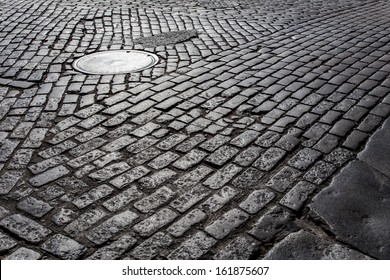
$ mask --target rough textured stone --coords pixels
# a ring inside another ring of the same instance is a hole
[[[361,251],[378,258],[388,259],[390,256],[390,249],[388,245],[388,233],[390,230],[390,224],[388,219],[389,205],[386,201],[390,195],[390,180],[364,163],[358,161],[354,161],[347,166],[332,182],[330,186],[319,193],[310,205],[311,210],[321,217],[330,226],[336,237],[345,243],[350,244]]]
[[[240,208],[251,214],[255,214],[256,213],[263,208],[274,199],[275,195],[272,191],[270,191],[267,189],[259,189],[261,190],[256,190],[251,193],[244,201],[239,204]]]
[[[41,258],[41,254],[33,250],[24,247],[20,247],[22,248],[19,248],[15,251],[9,255],[4,259],[8,260],[37,260]]]
[[[167,235],[161,232],[159,232],[154,235],[142,243],[138,246],[132,251],[131,255],[137,259],[144,260],[151,260],[163,250],[167,247],[173,243],[173,240]]]
[[[208,236],[202,232],[198,232],[190,238],[185,241],[175,250],[168,256],[169,259],[174,260],[180,259],[181,260],[192,260],[197,259],[209,251],[211,247],[215,245],[218,242],[214,239]]]
[[[6,234],[4,232],[0,231],[0,251],[1,253],[10,249],[16,246],[17,244],[17,242],[12,238]]]
[[[221,239],[228,235],[233,229],[239,226],[247,220],[249,216],[244,212],[238,209],[233,209],[226,213],[219,219],[217,220],[212,224],[206,227],[205,230],[207,232],[214,237],[218,239]]]
[[[78,259],[86,250],[85,246],[84,246],[70,238],[60,234],[56,234],[43,243],[42,248],[43,249],[63,259],[71,260]]]
[[[135,221],[139,216],[133,212],[127,210],[120,213],[110,218],[91,230],[86,233],[86,237],[90,240],[96,244],[101,244],[103,243],[119,232],[125,229],[130,227]]]
[[[251,256],[256,250],[258,246],[256,242],[252,239],[248,237],[243,237],[241,236],[236,238],[228,244],[218,253],[213,256],[213,259],[218,260],[248,260]]]
[[[21,238],[22,238],[33,243],[36,243],[42,240],[52,232],[46,228],[34,221],[18,214],[13,215],[9,216],[4,219],[0,222],[0,225],[12,232]]]
[[[366,260],[371,258],[356,251],[339,244],[332,243],[306,231],[301,230],[300,232],[292,233],[280,242],[275,245],[264,257],[265,260]]]
[[[144,213],[147,213],[151,211],[168,202],[175,194],[172,190],[166,187],[162,187],[150,195],[140,200],[136,203],[134,205],[135,208],[140,211]]]
[[[134,226],[134,230],[140,234],[142,236],[150,236],[162,227],[174,220],[178,215],[173,211],[167,208],[164,208],[160,210],[160,211],[146,219]]]
[[[118,259],[123,253],[136,244],[137,240],[135,238],[128,235],[123,235],[125,236],[122,236],[117,240],[108,245],[98,249],[90,256],[86,259],[97,260],[111,260]]]
[[[262,216],[255,225],[254,225],[249,233],[259,240],[263,242],[268,242],[272,240],[278,232],[282,231],[282,230],[290,225],[293,219],[292,215],[281,207],[275,206]]]

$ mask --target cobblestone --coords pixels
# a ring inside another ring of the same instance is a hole
[[[243,237],[241,236],[236,238],[227,245],[218,253],[213,256],[213,259],[218,260],[248,260],[256,250],[257,246],[256,242],[248,237]]]
[[[163,209],[146,219],[134,226],[134,230],[140,234],[142,236],[146,237],[151,235],[161,228],[162,227],[166,225],[175,219],[178,215],[173,211],[167,208],[163,208]]]
[[[170,189],[166,187],[162,187],[156,191],[149,196],[142,199],[133,205],[136,209],[144,213],[147,213],[153,210],[166,203],[174,196],[174,192]]]
[[[267,211],[264,216],[260,218],[256,224],[254,225],[249,233],[262,242],[269,242],[274,238],[276,234],[283,230],[291,222],[293,218],[291,214],[285,210],[280,207],[276,206]]]
[[[139,216],[133,212],[127,210],[120,213],[110,218],[102,223],[96,227],[88,231],[85,235],[88,239],[96,244],[101,244],[108,240],[113,236],[119,232],[130,227],[135,221]]]
[[[248,214],[238,209],[233,209],[226,213],[219,219],[217,220],[212,224],[206,227],[205,230],[207,232],[214,237],[218,239],[221,239],[227,235],[234,229],[241,225],[243,223],[248,219]]]
[[[256,190],[249,195],[246,199],[245,201],[241,202],[240,207],[241,208],[247,212],[251,214],[255,214],[263,208],[275,198],[275,194],[272,192],[266,189],[259,189],[261,190]]]
[[[103,210],[99,208],[95,208],[88,211],[78,217],[77,219],[73,221],[64,228],[65,232],[71,236],[76,237],[84,233],[85,229],[86,230],[102,219],[107,215],[106,211]]]
[[[128,235],[123,235],[125,236],[122,236],[117,240],[108,245],[101,248],[96,251],[91,255],[86,259],[97,260],[111,260],[118,259],[123,253],[136,244],[136,239]]]
[[[215,245],[218,242],[214,239],[208,236],[202,232],[198,232],[190,238],[184,242],[175,250],[168,256],[169,259],[176,260],[174,259],[190,260],[197,259],[209,251],[211,247]]]
[[[205,185],[213,189],[218,189],[222,187],[226,184],[237,174],[243,169],[233,164],[230,164],[225,166],[221,169],[216,172],[203,183]]]
[[[34,221],[30,219],[18,214],[13,215],[9,216],[4,219],[0,222],[0,225],[12,232],[21,238],[22,238],[33,243],[36,243],[43,240],[47,236],[52,232],[46,228]]]
[[[132,251],[131,255],[137,259],[144,260],[148,260],[152,259],[160,253],[160,252],[173,243],[173,240],[167,235],[161,232],[159,232],[154,235],[138,246]]]
[[[18,209],[20,209],[36,217],[40,218],[44,216],[46,214],[54,208],[49,204],[43,201],[37,199],[33,197],[27,197],[27,198],[21,201],[17,204]]]
[[[86,248],[84,246],[70,238],[60,234],[56,234],[43,243],[42,248],[47,251],[63,259],[72,260],[77,259],[85,252]]]
[[[6,260],[37,260],[41,258],[41,254],[33,250],[24,247],[20,247],[22,248],[19,248],[15,251],[6,257]]]

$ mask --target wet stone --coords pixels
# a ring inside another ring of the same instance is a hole
[[[321,153],[310,148],[304,148],[304,149],[300,151],[291,159],[288,162],[289,165],[300,170],[306,170],[321,154]]]
[[[212,152],[214,151],[224,144],[228,142],[231,138],[226,136],[221,135],[217,135],[212,138],[208,140],[200,145],[201,148],[206,150],[207,151]]]
[[[107,165],[114,161],[117,162],[123,160],[124,156],[121,152],[111,152],[111,153],[104,155],[104,154],[99,158],[94,161],[93,164],[100,168],[102,168]]]
[[[133,229],[143,237],[147,237],[151,235],[157,231],[162,227],[173,221],[178,215],[178,214],[171,210],[167,208],[163,208],[155,214],[149,217],[136,225],[135,225]]]
[[[108,141],[101,138],[95,138],[91,140],[80,145],[73,149],[68,153],[74,157],[76,157],[85,154],[102,146]]]
[[[362,252],[379,259],[388,259],[390,256],[390,247],[388,246],[388,234],[390,227],[388,216],[390,207],[387,202],[390,196],[389,188],[390,184],[390,180],[381,173],[372,168],[363,162],[356,160],[347,165],[332,181],[329,187],[322,190],[319,194],[314,197],[313,201],[309,206],[311,210],[318,216],[325,221],[337,238],[337,239],[358,249]]]
[[[198,183],[205,177],[213,171],[212,169],[206,166],[202,165],[199,166],[193,170],[187,173],[186,173],[179,178],[173,182],[173,186],[180,191],[183,192],[187,190]]]
[[[16,246],[17,244],[17,242],[12,238],[6,234],[4,232],[0,231],[0,253],[1,253],[10,249]]]
[[[218,189],[222,187],[226,184],[237,174],[243,169],[233,164],[227,164],[229,165],[225,165],[222,169],[220,169],[216,172],[203,183],[205,185],[213,189]]]
[[[127,162],[132,166],[140,165],[151,160],[155,158],[162,153],[161,152],[161,151],[153,147],[151,147],[141,152],[130,158]]]
[[[155,138],[151,136],[147,136],[128,146],[127,149],[128,152],[136,154],[150,147],[159,141]]]
[[[256,190],[251,193],[244,201],[239,204],[240,208],[251,214],[255,214],[263,208],[268,204],[275,198],[275,194],[267,189],[259,189],[261,190]]]
[[[142,243],[133,250],[131,254],[134,258],[142,260],[151,260],[167,247],[173,243],[173,240],[167,235],[161,232],[159,232],[154,235]]]
[[[39,187],[51,182],[52,182],[68,174],[69,170],[65,167],[62,164],[61,166],[55,167],[46,171],[45,172],[35,176],[29,180],[32,186]]]
[[[61,208],[54,216],[53,214],[52,221],[58,226],[62,226],[67,224],[74,220],[77,216],[77,213],[70,209],[65,208]]]
[[[156,158],[147,165],[155,169],[159,169],[164,168],[171,164],[171,163],[179,158],[179,157],[180,156],[175,153],[169,151]]]
[[[77,219],[73,221],[64,228],[64,231],[68,234],[73,237],[76,237],[83,234],[85,230],[86,230],[102,219],[107,215],[107,212],[99,208],[95,208],[88,211],[80,215]]]
[[[235,155],[239,152],[239,150],[233,147],[229,146],[222,146],[222,147],[218,149],[212,154],[206,158],[206,161],[213,164],[218,166],[222,166],[224,164]]]
[[[336,168],[334,165],[323,161],[319,161],[305,174],[303,178],[308,181],[315,184],[319,185],[321,184],[327,179],[335,172]]]
[[[312,193],[316,190],[316,186],[312,184],[308,183],[304,181],[300,181],[288,192],[286,194],[280,201],[279,203],[284,206],[289,208],[295,211],[299,211]]]
[[[263,171],[269,171],[283,158],[286,153],[285,151],[279,148],[272,147],[268,149],[263,153],[262,153],[258,160],[253,163],[254,167],[258,168]]]
[[[51,231],[34,221],[18,214],[13,215],[9,216],[4,219],[0,222],[0,225],[20,237],[24,239],[33,243],[36,243],[42,240],[51,233]]]
[[[246,190],[253,185],[259,184],[258,183],[258,182],[265,174],[261,171],[255,168],[250,167],[240,174],[237,178],[232,181],[232,185],[237,188],[242,190]]]
[[[192,226],[200,222],[206,218],[206,214],[203,212],[197,209],[195,209],[190,212],[178,221],[171,225],[167,230],[170,234],[176,237],[182,236],[185,232],[189,230]]]
[[[266,186],[275,190],[282,193],[288,189],[291,188],[292,185],[295,181],[301,174],[301,172],[296,169],[286,166],[274,176],[267,182]]]
[[[255,143],[260,146],[265,148],[270,147],[280,138],[280,134],[276,132],[270,131],[268,131],[262,135],[257,139]]]
[[[0,162],[4,162],[7,161],[19,143],[19,141],[14,141],[6,139],[0,142]]]
[[[192,260],[199,259],[203,255],[209,251],[217,242],[214,238],[208,237],[204,232],[198,232],[190,238],[185,241],[175,250],[169,255],[168,254],[168,259],[175,260]]]
[[[135,221],[139,216],[133,212],[127,210],[120,213],[110,218],[91,230],[85,234],[88,239],[96,244],[100,245],[108,240],[113,236],[121,231],[126,229],[130,227]]]
[[[4,173],[0,178],[0,194],[8,194],[17,183],[21,177],[22,176],[22,172],[12,171],[11,171]]]
[[[110,211],[116,211],[125,206],[129,204],[133,201],[141,197],[142,196],[142,192],[140,192],[136,186],[130,186],[130,187],[126,189],[120,193],[104,202],[103,205],[106,208]]]
[[[217,211],[220,209],[236,196],[238,193],[235,189],[228,186],[226,186],[212,196],[199,206],[200,209],[207,213],[212,213]]]
[[[168,202],[175,194],[172,190],[166,187],[162,187],[156,191],[147,197],[146,197],[134,204],[134,207],[138,210],[144,213],[147,213],[155,209]]]
[[[283,149],[287,151],[292,151],[300,142],[301,141],[297,138],[291,135],[285,135],[275,143],[275,147],[276,146]]]
[[[337,148],[324,158],[324,160],[333,164],[339,167],[345,163],[353,157],[354,153],[346,149],[341,148]]]
[[[63,259],[72,260],[78,259],[86,250],[85,246],[82,245],[74,240],[70,238],[60,234],[56,234],[43,243],[42,248],[43,249]]]
[[[1,219],[6,216],[10,213],[7,209],[1,206],[0,207],[0,219]]]
[[[248,166],[252,164],[260,155],[263,150],[263,149],[259,147],[251,146],[242,152],[235,158],[234,162],[242,166]]]
[[[39,152],[39,156],[40,156],[46,159],[53,158],[51,157],[57,156],[64,152],[69,150],[77,146],[78,145],[74,142],[69,140],[67,140],[57,145],[47,149],[41,152]]]
[[[371,258],[362,254],[361,253],[341,245],[324,240],[314,234],[301,230],[301,231],[289,234],[287,237],[275,245],[264,257],[265,260],[367,260]]]
[[[55,182],[65,190],[70,193],[75,194],[82,192],[89,187],[88,186],[88,185],[82,181],[73,177],[66,177]]]
[[[276,234],[283,230],[284,228],[289,227],[293,220],[293,216],[288,212],[281,207],[275,206],[262,216],[256,223],[252,228],[249,233],[262,242],[268,242],[272,240]]]
[[[113,185],[118,188],[122,188],[127,185],[132,183],[137,180],[141,178],[150,172],[150,170],[142,166],[139,166],[132,169],[120,176],[109,182]]]
[[[86,193],[83,194],[72,201],[72,203],[80,209],[82,209],[103,198],[107,196],[112,193],[114,189],[107,185],[101,185],[97,187],[92,189]]]
[[[135,245],[137,241],[136,239],[128,235],[123,235],[117,240],[108,245],[98,249],[90,256],[86,259],[95,260],[113,260],[117,259],[126,251]]]
[[[8,260],[37,260],[41,258],[41,254],[33,250],[24,247],[20,247],[22,248],[19,248],[15,251],[9,255],[4,259]]]
[[[173,201],[170,205],[178,211],[183,213],[189,209],[194,205],[210,194],[210,190],[205,187],[201,185],[196,185],[198,186],[193,187],[188,191]]]
[[[221,239],[227,236],[231,231],[239,226],[243,223],[248,219],[249,215],[242,211],[238,209],[233,209],[228,212],[224,214],[221,218],[217,220],[212,224],[206,227],[205,230],[207,232],[214,237],[218,239]]]
[[[130,169],[130,166],[124,162],[119,162],[121,163],[115,163],[97,171],[89,175],[89,177],[96,180],[103,181],[107,180],[119,174],[124,172],[129,169]]]
[[[29,166],[28,169],[34,174],[38,174],[43,172],[50,168],[60,164],[66,161],[68,161],[68,158],[64,156],[60,155],[62,156],[56,156],[42,161],[35,164]]]
[[[194,166],[203,160],[207,155],[208,154],[204,152],[196,149],[193,149],[181,158],[172,164],[172,166],[182,170],[186,170]]]
[[[140,185],[144,188],[149,189],[153,189],[159,186],[169,180],[173,178],[177,175],[177,173],[168,168],[160,170],[154,173],[150,176],[142,178],[139,181]]]
[[[214,261],[215,260],[246,260],[250,259],[250,258],[256,250],[258,246],[256,242],[252,239],[247,237],[243,237],[241,236],[236,238],[228,244],[218,253],[213,256]]]
[[[137,140],[133,137],[132,137],[125,135],[109,143],[101,148],[103,150],[108,152],[112,152],[117,151],[135,142]]]
[[[59,133],[55,134],[55,136],[49,141],[48,142],[54,145],[59,143],[72,137],[81,133],[82,131],[82,130],[72,127]]]
[[[40,218],[44,216],[46,214],[54,208],[50,205],[50,204],[32,197],[27,197],[27,198],[21,201],[17,204],[17,208],[22,210],[36,217]]]
[[[33,149],[19,149],[13,156],[8,166],[9,169],[20,169],[25,168],[30,161],[34,151]]]
[[[260,134],[261,133],[253,130],[247,130],[229,142],[231,143],[231,144],[241,148],[245,147],[250,144],[250,143],[256,139],[257,139]]]

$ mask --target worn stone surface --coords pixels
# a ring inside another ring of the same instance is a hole
[[[371,258],[347,247],[323,239],[311,233],[301,230],[301,231],[289,234],[285,239],[278,243],[265,255],[264,259],[267,260],[340,260],[366,260]]]
[[[390,180],[366,164],[359,161],[353,161],[337,176],[335,177],[330,186],[319,193],[310,205],[311,210],[321,217],[331,227],[332,231],[336,233],[337,238],[350,245],[369,255],[377,258],[388,259],[390,253],[388,243],[388,235],[390,224],[388,218],[389,204],[385,202],[389,199],[390,193]]]
[[[73,260],[78,258],[85,252],[86,248],[82,245],[74,240],[70,238],[60,234],[56,234],[43,243],[42,248],[43,249],[55,255],[68,260]]]

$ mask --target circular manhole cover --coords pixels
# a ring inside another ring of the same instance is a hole
[[[101,75],[120,74],[136,72],[149,68],[153,66],[158,63],[158,57],[154,54],[142,51],[130,50],[117,50],[113,51],[107,51],[99,52],[87,55],[82,57],[78,59],[73,63],[73,67],[77,70],[84,73]]]

